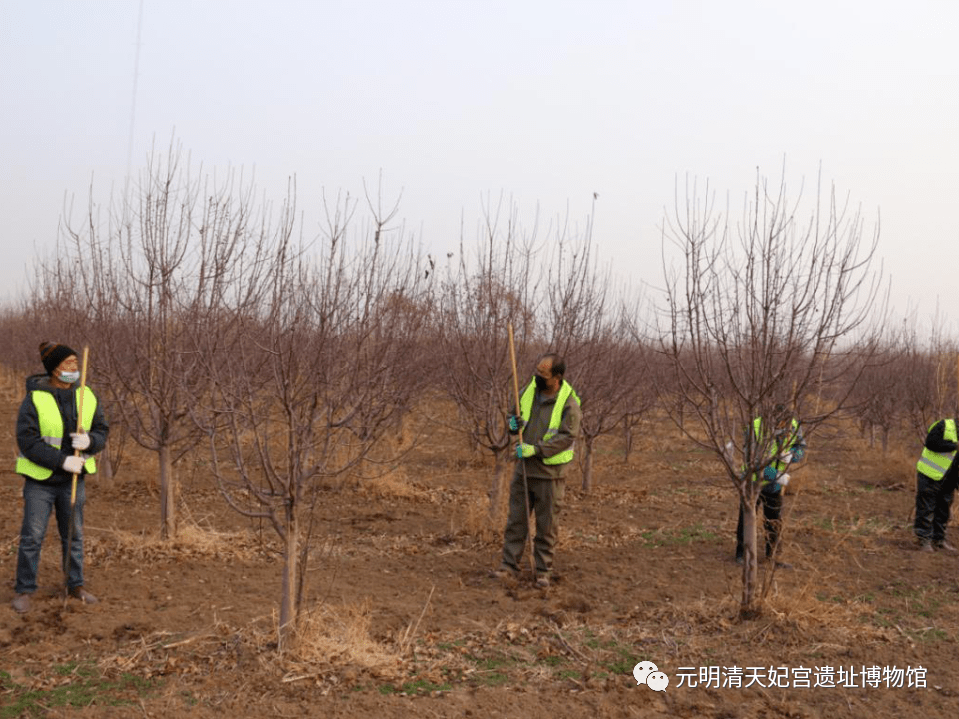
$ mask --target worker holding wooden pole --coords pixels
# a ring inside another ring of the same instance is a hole
[[[94,456],[105,447],[109,429],[95,395],[86,384],[87,348],[83,353],[83,368],[81,373],[76,352],[66,345],[45,342],[40,344],[40,356],[47,374],[27,377],[27,393],[20,407],[17,422],[17,440],[19,451],[15,471],[24,477],[24,514],[18,550],[15,595],[12,605],[18,613],[30,610],[30,596],[36,591],[41,548],[51,513],[55,513],[63,551],[63,570],[67,595],[88,604],[97,603],[97,598],[84,588],[83,563],[83,509],[85,498],[84,477],[97,471]]]
[[[555,353],[546,353],[538,359],[532,379],[520,395],[513,358],[514,390],[518,397],[516,413],[508,417],[509,430],[519,438],[513,450],[518,461],[510,484],[508,517],[505,530],[501,565],[493,574],[500,577],[518,575],[520,560],[529,535],[529,521],[531,514],[535,517],[535,535],[532,552],[535,582],[538,587],[545,588],[550,585],[558,526],[557,519],[565,492],[565,473],[574,455],[574,443],[579,431],[581,419],[580,401],[572,387],[564,378],[566,370],[565,361]],[[510,344],[512,356],[512,329],[510,325]]]

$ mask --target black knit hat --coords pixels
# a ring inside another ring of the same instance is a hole
[[[52,376],[54,370],[67,358],[71,356],[77,356],[76,351],[63,344],[52,344],[48,342],[41,342],[39,346],[41,360],[46,370],[48,375]]]

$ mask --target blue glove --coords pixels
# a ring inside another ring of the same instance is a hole
[[[801,461],[804,457],[805,449],[801,447],[796,447],[792,449],[792,461],[793,463]]]
[[[770,482],[775,482],[777,478],[778,474],[777,470],[772,466],[766,466],[763,471],[763,480]]]
[[[509,433],[514,435],[524,429],[526,424],[522,418],[515,415],[509,415],[507,421]]]
[[[535,456],[536,452],[536,448],[534,445],[525,443],[517,443],[515,447],[515,454],[518,459],[523,459]]]

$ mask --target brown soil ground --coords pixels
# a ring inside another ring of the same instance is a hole
[[[628,462],[615,436],[599,445],[594,490],[579,492],[580,470],[572,470],[557,557],[558,580],[547,591],[533,588],[527,571],[518,581],[489,579],[486,572],[498,563],[502,518],[488,519],[486,507],[492,462],[465,449],[463,440],[447,431],[418,446],[385,476],[329,489],[319,510],[319,538],[311,560],[306,615],[296,647],[280,654],[276,648],[276,615],[280,586],[280,561],[258,542],[256,530],[228,508],[198,465],[181,478],[180,539],[166,543],[157,540],[159,511],[155,466],[149,455],[128,456],[112,486],[90,479],[86,510],[87,584],[103,601],[90,607],[59,598],[59,552],[51,525],[41,566],[41,585],[31,612],[17,616],[10,607],[21,512],[21,480],[8,470],[0,478],[0,575],[0,716],[118,717],[597,717],[955,717],[959,711],[959,684],[955,670],[959,616],[959,557],[913,551],[910,530],[916,446],[879,453],[856,434],[829,427],[811,437],[807,465],[795,474],[785,505],[789,523],[781,556],[794,567],[775,571],[761,618],[737,619],[742,570],[732,561],[737,503],[732,487],[708,455],[682,441],[670,426],[647,426]],[[711,667],[728,677],[730,667],[762,667],[762,681],[748,688],[680,685],[680,674]],[[671,678],[665,693],[636,685],[630,670],[639,660],[651,660]],[[17,399],[9,397],[0,446],[11,446]],[[887,674],[921,667],[926,674],[906,674],[901,687],[886,687]],[[794,686],[806,668],[811,685],[833,673],[837,687]],[[784,666],[789,686],[770,686],[769,671]],[[878,686],[863,686],[862,667],[877,667]],[[838,686],[849,666],[855,670],[854,688]]]

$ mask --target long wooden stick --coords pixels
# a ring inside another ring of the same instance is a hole
[[[515,357],[513,328],[511,322],[508,325],[508,331],[509,351],[511,363],[513,384],[515,401],[515,415],[518,419],[521,413],[520,398],[518,386],[518,379],[516,362]],[[522,425],[519,428],[519,439],[522,444]]]
[[[519,443],[523,444],[523,433],[520,398],[518,386],[518,378],[515,355],[512,323],[508,322],[508,337],[515,401],[515,415],[518,421],[518,431]],[[527,526],[527,549],[529,554],[531,570],[534,581],[536,576],[535,565],[535,558],[533,554],[533,548],[531,516],[529,501],[528,483],[525,466],[525,460],[518,458],[522,472],[525,513],[525,519]]]
[[[63,562],[63,567],[65,582],[65,593],[69,596],[69,566],[72,552],[71,547],[74,530],[76,496],[77,490],[78,474],[74,473],[72,477],[70,509],[67,542]],[[77,401],[77,416],[76,431],[79,435],[82,430],[82,412],[85,390],[88,354],[88,349],[86,345],[83,350],[79,393]],[[74,449],[74,457],[79,457],[81,453],[79,449]]]

